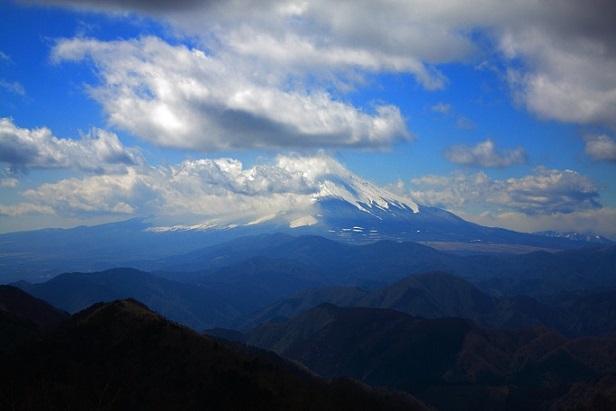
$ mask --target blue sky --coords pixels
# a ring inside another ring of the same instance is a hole
[[[323,169],[349,171],[420,204],[445,208],[470,221],[522,231],[545,230],[595,232],[616,240],[616,12],[610,1],[442,1],[437,6],[431,1],[193,1],[52,1],[0,2],[0,163],[0,231],[92,224],[154,214],[185,222],[201,223],[224,213],[238,214],[295,207],[317,184]]]

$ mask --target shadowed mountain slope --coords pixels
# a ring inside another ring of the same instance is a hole
[[[57,309],[46,302],[36,298],[18,288],[10,286],[0,286],[0,351],[11,348],[18,344],[38,336],[42,330],[50,329],[65,320],[69,318],[69,314]]]
[[[0,370],[0,409],[119,409],[148,410],[152,409],[289,410],[420,410],[426,408],[408,395],[400,392],[373,389],[349,379],[328,382],[271,353],[217,341],[197,334],[162,318],[133,299],[95,305],[79,313],[39,341],[25,345],[3,358],[3,366]]]
[[[495,330],[481,328],[468,320],[452,318],[430,320],[413,317],[398,311],[367,308],[341,308],[326,303],[285,323],[265,324],[245,334],[247,343],[269,349],[303,363],[328,378],[347,374],[374,386],[384,385],[403,389],[440,409],[461,410],[492,409],[549,409],[550,405],[562,399],[570,391],[575,394],[582,386],[596,387],[594,381],[616,371],[616,338],[592,338],[568,340],[555,332],[543,329]],[[609,404],[616,405],[616,398],[606,390],[592,395],[608,395],[605,399]]]
[[[137,270],[128,268],[119,268],[101,272],[87,273],[69,273],[60,275],[47,282],[28,285],[20,282],[19,286],[27,292],[73,314],[97,302],[128,298],[133,298],[149,305],[163,316],[198,330],[215,325],[219,322],[226,322],[238,315],[237,311],[227,301],[224,294],[206,286],[200,287],[180,283]]]

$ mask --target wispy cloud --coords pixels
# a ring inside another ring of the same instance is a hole
[[[3,79],[0,79],[0,89],[2,89],[10,93],[18,95],[23,97],[26,96],[26,92],[24,87],[18,82],[9,82]]]
[[[1,51],[0,52],[0,62],[4,63],[13,64],[13,61],[11,57],[7,54]]]
[[[432,107],[432,111],[438,113],[447,115],[451,113],[452,108],[451,104],[447,103],[440,102],[438,103]]]
[[[498,151],[493,141],[489,139],[474,146],[456,145],[451,147],[445,151],[445,157],[450,161],[457,164],[479,167],[495,167],[497,168],[526,163],[527,159],[527,155],[524,149],[520,147],[513,149],[503,149]]]
[[[476,125],[467,117],[456,112],[451,104],[447,103],[440,102],[432,107],[432,111],[440,114],[448,118],[455,118],[455,122],[454,124],[456,128],[468,130],[476,127]]]

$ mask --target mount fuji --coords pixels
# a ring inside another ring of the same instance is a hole
[[[257,234],[265,232],[282,232],[297,235],[316,235],[349,243],[361,244],[384,240],[421,242],[436,248],[477,252],[527,252],[539,249],[553,249],[557,250],[579,247],[581,242],[569,239],[521,233],[504,229],[487,227],[472,223],[440,208],[423,206],[406,197],[388,191],[346,170],[339,170],[334,173],[321,174],[318,183],[318,188],[312,196],[309,207],[292,208],[275,213],[256,217],[252,216],[250,220],[238,218],[210,220],[196,225],[156,225],[157,218],[147,219],[149,226],[146,230],[158,234],[166,233],[193,232],[209,233],[212,238]]]
[[[93,271],[122,266],[143,266],[144,262],[184,253],[244,236],[252,236],[267,233],[287,233],[295,236],[314,235],[354,244],[363,244],[384,240],[419,242],[441,250],[469,253],[518,253],[542,250],[561,250],[580,247],[589,244],[564,238],[528,234],[474,224],[442,209],[419,205],[409,199],[388,191],[345,170],[343,173],[329,172],[320,175],[308,205],[283,210],[260,216],[237,217],[206,219],[197,224],[160,224],[169,220],[168,216],[150,216],[94,226],[81,226],[69,229],[48,229],[1,234],[0,241],[3,251],[0,267],[3,281],[29,280],[42,281],[66,271]]]

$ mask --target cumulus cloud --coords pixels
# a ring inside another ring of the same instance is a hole
[[[142,215],[161,215],[173,219],[190,219],[194,222],[217,220],[249,222],[256,218],[281,214],[291,217],[296,215],[302,216],[311,206],[322,189],[322,180],[328,176],[343,176],[352,174],[345,167],[328,155],[321,153],[313,156],[283,155],[270,162],[257,164],[246,168],[239,160],[227,158],[188,160],[169,166],[133,166],[124,174],[91,175],[84,178],[71,178],[52,183],[47,183],[21,193],[29,201],[17,207],[3,206],[1,211],[5,214],[15,215],[21,213],[51,210],[60,215],[99,215],[103,214],[123,216]],[[36,205],[39,209],[26,204]]]
[[[322,1],[294,2],[271,0],[256,2],[241,0],[225,2],[182,2],[178,7],[172,6],[155,10],[140,1],[108,3],[101,7],[99,2],[81,2],[61,0],[56,3],[122,12],[136,11],[168,21],[179,32],[200,38],[208,49],[219,51],[223,49],[253,61],[259,68],[278,73],[282,70],[295,75],[339,76],[343,72],[361,70],[370,72],[382,71],[411,73],[427,89],[439,89],[448,81],[434,65],[466,58],[477,49],[460,28],[442,26],[451,18],[447,14],[466,10],[466,6],[453,4],[448,6],[454,9],[441,13],[431,13],[432,7],[427,7],[423,1],[409,2],[357,1],[344,0],[333,2]]]
[[[82,39],[60,40],[52,52],[54,61],[79,61],[87,57],[95,62],[101,77],[101,84],[90,88],[91,95],[103,105],[111,123],[158,145],[208,151],[251,148],[310,147],[342,147],[375,148],[385,147],[400,139],[412,139],[398,108],[390,105],[374,106],[374,113],[368,113],[338,99],[324,91],[286,90],[279,84],[270,84],[265,73],[252,73],[253,69],[240,62],[226,61],[224,57],[214,57],[196,49],[171,45],[158,38],[147,37],[138,40],[107,42]]]
[[[56,212],[68,214],[85,212],[94,213],[133,214],[136,208],[128,203],[133,200],[138,200],[141,193],[148,188],[148,182],[132,167],[128,173],[123,174],[95,175],[86,177],[82,179],[74,178],[65,179],[55,183],[45,183],[37,188],[26,191],[22,194],[35,204],[39,204],[50,207]]]
[[[538,167],[533,170],[533,174],[518,178],[511,178],[504,180],[493,179],[483,172],[472,174],[458,172],[448,176],[431,175],[411,180],[411,187],[409,194],[418,204],[431,205],[451,209],[470,207],[475,208],[491,208],[495,206],[497,210],[533,215],[575,212],[600,209],[599,194],[599,187],[589,178],[570,170],[556,170]]]
[[[529,19],[530,25],[516,19],[500,28],[499,48],[508,60],[508,80],[517,99],[532,111],[544,117],[566,122],[606,124],[616,128],[616,121],[613,115],[616,109],[616,4],[608,0],[599,0],[589,4],[577,1],[560,2],[558,8],[547,2],[538,2],[534,7],[538,13]]]
[[[584,137],[585,145],[585,153],[594,159],[600,161],[605,161],[616,162],[616,139],[604,134],[599,135],[589,134]]]
[[[56,138],[48,128],[26,129],[16,126],[11,118],[1,118],[0,123],[0,161],[9,165],[9,175],[31,169],[74,169],[92,172],[101,172],[122,169],[128,166],[138,164],[142,161],[140,154],[136,150],[124,147],[115,134],[99,129],[93,129],[79,140]]]
[[[610,0],[596,0],[591,5],[577,0],[560,0],[557,6],[551,2],[520,0],[503,3],[497,0],[443,1],[436,7],[428,0],[389,1],[357,0],[294,2],[272,0],[256,2],[238,0],[223,2],[186,0],[179,2],[112,1],[108,2],[56,0],[58,4],[120,12],[136,11],[168,22],[181,35],[189,34],[200,40],[204,48],[218,54],[223,50],[236,58],[231,64],[252,64],[255,70],[299,86],[298,91],[316,77],[338,87],[351,87],[366,73],[393,72],[410,74],[427,90],[447,87],[448,80],[439,69],[440,64],[456,62],[466,63],[486,56],[492,59],[500,53],[505,76],[517,101],[540,116],[566,122],[599,123],[616,127],[613,114],[616,109],[616,4]]]
[[[520,147],[513,149],[504,149],[499,152],[492,140],[489,139],[474,146],[458,145],[454,145],[445,151],[445,157],[450,161],[457,164],[479,167],[507,167],[513,165],[526,163],[527,157],[525,150]]]

